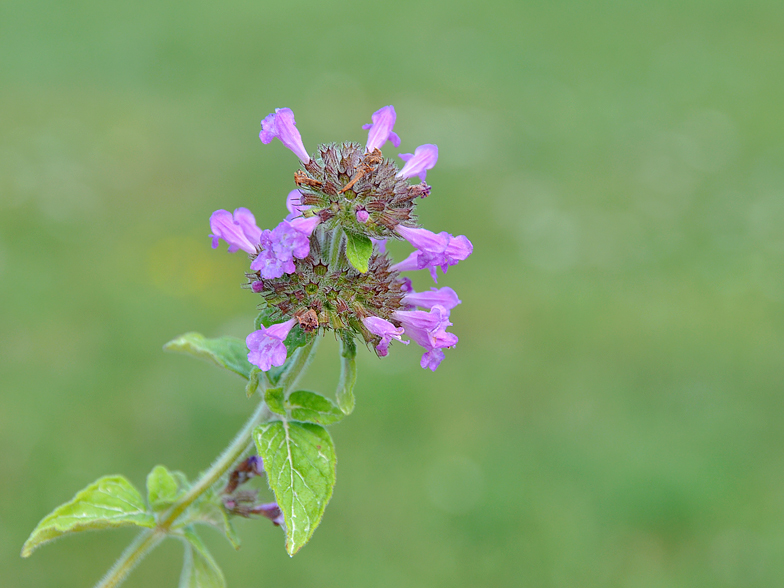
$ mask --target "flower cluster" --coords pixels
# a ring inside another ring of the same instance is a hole
[[[400,155],[405,164],[399,169],[390,159],[384,159],[380,149],[389,141],[397,148],[402,140],[393,130],[397,114],[392,106],[386,106],[371,115],[366,146],[353,143],[320,145],[311,157],[305,148],[290,108],[277,109],[262,121],[261,141],[267,144],[277,137],[303,164],[293,177],[296,187],[287,197],[288,216],[272,230],[261,230],[249,209],[217,210],[210,218],[212,246],[217,247],[221,238],[229,244],[229,252],[246,251],[250,256],[249,288],[262,297],[262,307],[273,310],[280,320],[247,336],[248,360],[264,371],[284,363],[287,356],[286,339],[294,328],[311,337],[331,329],[373,345],[379,357],[386,356],[392,339],[408,344],[405,335],[424,349],[420,366],[435,370],[444,358],[443,349],[455,346],[458,337],[448,331],[450,312],[460,301],[456,293],[449,287],[433,288],[427,292],[414,292],[410,280],[400,273],[427,269],[436,283],[438,267],[445,274],[449,267],[470,256],[473,244],[464,236],[432,232],[418,226],[414,212],[416,201],[429,195],[432,189],[425,182],[427,172],[436,165],[439,149],[430,143],[415,148],[414,152]],[[415,249],[406,259],[393,265],[384,247],[387,239],[407,240]],[[408,181],[415,176],[421,181],[415,185]]]

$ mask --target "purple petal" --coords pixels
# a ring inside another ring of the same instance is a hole
[[[310,205],[301,205],[301,193],[295,189],[290,192],[287,196],[286,202],[286,206],[289,211],[289,215],[285,219],[290,220],[302,216],[303,212],[312,207]]]
[[[436,282],[435,268],[440,267],[445,274],[449,267],[465,259],[472,253],[473,247],[470,241],[464,236],[455,237],[449,233],[443,232],[437,234],[422,228],[411,228],[399,225],[394,229],[418,250],[412,254],[405,260],[391,267],[398,271],[405,271],[413,269],[428,269]]]
[[[394,126],[396,118],[396,113],[393,106],[389,105],[382,108],[372,114],[372,124],[367,125],[363,125],[363,129],[369,130],[368,140],[366,148],[366,152],[371,152],[378,148],[379,150],[390,139],[395,147],[399,146],[400,142],[400,138],[392,130]]]
[[[386,252],[386,239],[375,239],[371,237],[371,241],[377,248],[379,252],[384,253]]]
[[[274,113],[269,114],[262,122],[262,130],[259,135],[261,140],[264,144],[269,144],[273,138],[278,137],[284,145],[292,151],[305,165],[311,160],[303,144],[300,133],[297,129],[293,113],[290,108],[276,108]]]
[[[368,330],[382,339],[376,347],[376,350],[379,356],[383,357],[388,354],[388,348],[389,344],[393,338],[408,345],[409,341],[403,341],[401,336],[405,332],[403,327],[395,327],[395,325],[388,321],[379,317],[371,316],[362,319],[363,323]]]
[[[284,221],[289,223],[290,226],[300,233],[308,237],[312,234],[318,224],[321,222],[319,216],[315,216],[307,218],[300,217],[289,221]]]
[[[423,368],[428,368],[432,371],[436,371],[441,362],[444,358],[444,352],[440,349],[433,349],[424,353],[420,361],[420,366]]]
[[[407,335],[426,350],[420,366],[435,370],[443,358],[441,349],[455,346],[458,341],[456,334],[446,332],[446,328],[452,324],[449,320],[449,310],[443,306],[435,304],[429,312],[416,310],[410,311],[395,311],[392,316],[401,323]]]
[[[283,342],[290,331],[296,323],[297,319],[293,318],[285,322],[273,325],[267,328],[262,325],[260,329],[249,334],[246,339],[246,344],[249,350],[248,361],[264,371],[268,371],[273,366],[280,366],[285,363],[287,351]]]
[[[271,231],[267,230],[263,231],[260,240],[261,250],[251,264],[251,270],[261,272],[261,277],[265,279],[272,279],[280,277],[284,274],[290,274],[296,271],[294,258],[303,259],[309,255],[310,249],[310,243],[309,236],[320,221],[319,217],[311,217],[309,218],[298,218],[291,221],[283,221]]]
[[[440,305],[449,310],[461,303],[455,291],[447,286],[442,288],[431,288],[431,291],[418,293],[416,292],[410,292],[405,295],[403,299],[404,304],[430,309],[435,305]]]
[[[238,208],[233,215],[225,210],[217,210],[210,216],[210,226],[212,233],[212,247],[217,248],[220,239],[224,239],[229,245],[229,252],[236,252],[239,248],[251,254],[256,252],[256,246],[259,242],[260,236],[262,231],[256,226],[254,217],[250,211],[244,208]]]
[[[425,144],[416,148],[414,154],[402,154],[398,156],[406,162],[402,169],[397,173],[397,177],[408,178],[418,176],[424,182],[426,178],[426,172],[434,167],[438,158],[438,149],[436,145],[432,144]]]
[[[365,222],[366,224],[369,219],[369,214],[365,209],[361,209],[356,211],[356,217],[357,221],[364,224]]]

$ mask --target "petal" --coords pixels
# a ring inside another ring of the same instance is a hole
[[[408,178],[418,175],[423,182],[426,178],[426,172],[434,167],[438,158],[438,149],[436,145],[432,144],[425,144],[416,148],[414,154],[407,154],[399,156],[406,162],[404,167],[397,173],[397,177]]]
[[[224,239],[229,245],[229,251],[234,252],[240,249],[252,254],[256,252],[257,238],[253,241],[249,240],[247,235],[240,223],[236,222],[232,214],[225,210],[217,210],[210,216],[210,226],[212,233],[212,245],[215,249],[218,245],[219,239]],[[247,224],[248,220],[246,216],[241,215],[242,222]],[[255,227],[255,221],[252,226],[258,230],[260,236],[261,230]],[[253,218],[249,211],[246,212]]]
[[[399,137],[392,132],[396,118],[396,113],[393,106],[389,105],[384,107],[373,113],[371,117],[373,121],[371,125],[363,125],[363,128],[367,127],[369,130],[368,140],[366,148],[367,153],[381,148],[394,134],[393,144],[397,141],[396,147],[400,142]]]
[[[308,163],[310,158],[303,144],[300,133],[296,127],[295,119],[292,111],[288,108],[276,108],[274,113],[269,114],[262,122],[262,130],[259,135],[262,142],[268,145],[274,137],[278,137],[284,145],[297,155],[300,160],[304,163]]]
[[[418,293],[414,292],[407,293],[403,299],[404,304],[430,309],[435,305],[440,305],[450,310],[460,304],[461,302],[454,290],[448,287],[441,288],[431,288],[431,291]]]

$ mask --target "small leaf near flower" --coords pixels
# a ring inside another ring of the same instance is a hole
[[[172,473],[162,465],[158,465],[147,475],[147,482],[148,502],[154,511],[159,511],[165,509],[187,490],[188,485],[183,473],[177,472]],[[178,476],[181,480],[178,484]]]
[[[353,267],[362,273],[366,273],[369,268],[369,261],[373,251],[373,245],[370,239],[366,236],[346,231],[347,242],[346,249],[346,256]]]
[[[40,522],[23,546],[22,556],[27,557],[40,545],[69,533],[126,526],[155,527],[154,517],[149,513],[141,495],[124,476],[108,476],[101,478],[75,495],[73,499],[57,508]]]
[[[317,424],[277,421],[256,427],[253,435],[259,455],[263,459],[269,483],[284,517],[286,532],[286,550],[292,556],[307,543],[320,522],[327,504],[332,494],[335,478],[336,459],[333,442],[327,430]]]
[[[247,360],[248,350],[246,344],[243,340],[232,337],[222,337],[209,340],[199,333],[191,332],[183,335],[169,342],[164,346],[164,350],[186,353],[205,359],[248,379],[254,366]]]
[[[273,412],[279,415],[285,416],[286,412],[284,406],[284,392],[282,388],[275,388],[273,389],[269,389],[265,391],[264,396],[265,401],[269,409]]]
[[[346,335],[341,338],[341,371],[337,391],[337,403],[343,413],[347,415],[353,412],[355,405],[355,398],[353,392],[357,377],[356,354],[356,344],[350,335]]]
[[[185,545],[185,551],[184,562],[179,584],[180,588],[225,588],[226,584],[222,572],[204,544],[191,525],[181,530]]]
[[[329,399],[317,393],[303,390],[299,390],[290,394],[286,404],[290,411],[291,419],[298,421],[309,422],[323,425],[327,425],[335,423],[341,420],[344,416],[343,412]]]

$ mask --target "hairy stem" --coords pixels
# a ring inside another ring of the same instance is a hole
[[[172,526],[188,507],[215,484],[245,453],[252,442],[251,435],[256,426],[271,419],[273,415],[262,401],[237,435],[211,466],[192,486],[189,491],[161,516],[155,529],[141,533],[131,544],[95,588],[113,588],[120,585],[135,566],[165,538]],[[278,384],[287,392],[294,386],[304,370],[309,364],[316,347],[316,338],[307,345],[299,349],[294,353],[288,366],[282,375]]]

